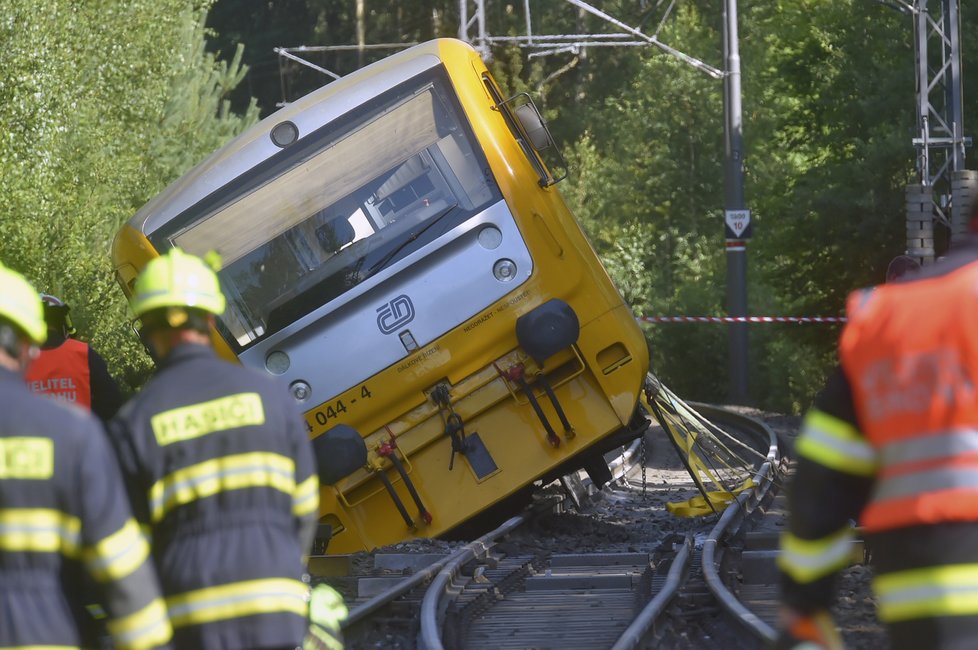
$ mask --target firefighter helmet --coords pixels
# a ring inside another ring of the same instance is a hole
[[[136,280],[131,301],[132,314],[138,319],[151,311],[169,307],[197,309],[217,315],[223,313],[225,306],[225,297],[221,291],[216,273],[200,258],[183,252],[178,248],[173,248],[166,254],[151,260]]]
[[[43,316],[42,304],[38,294],[23,276],[0,263],[0,316],[6,319],[18,327],[36,344],[41,344],[47,339],[47,329]]]
[[[40,297],[45,309],[50,308],[61,309],[66,311],[70,308],[65,302],[55,296],[45,293],[41,293]]]
[[[73,336],[76,331],[72,323],[69,313],[70,309],[69,305],[57,297],[46,293],[41,293],[40,296],[43,307],[43,315],[48,327],[64,336]]]

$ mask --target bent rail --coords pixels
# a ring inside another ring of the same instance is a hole
[[[697,405],[702,411],[712,411],[714,419],[730,421],[736,420],[737,426],[743,427],[745,422],[755,435],[768,440],[768,455],[754,476],[754,487],[743,492],[726,509],[704,544],[703,551],[703,571],[707,584],[721,606],[755,636],[767,642],[775,642],[778,633],[769,625],[745,607],[729,589],[718,573],[717,545],[738,533],[738,527],[750,513],[767,498],[781,473],[782,460],[777,434],[764,423],[744,415],[736,414],[721,408],[705,405]]]

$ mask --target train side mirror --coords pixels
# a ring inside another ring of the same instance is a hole
[[[342,479],[365,465],[367,461],[367,449],[363,439],[357,431],[348,425],[339,424],[333,427],[312,440],[320,482],[324,485],[333,485]]]
[[[498,101],[492,108],[502,112],[513,134],[540,176],[540,187],[548,187],[567,177],[567,164],[546,124],[539,110],[527,92],[521,92],[507,99]],[[486,82],[492,96],[498,99],[498,90],[487,76]]]
[[[553,139],[543,121],[542,117],[534,104],[531,102],[517,106],[514,112],[534,149],[538,151],[543,151],[549,148],[555,144]]]

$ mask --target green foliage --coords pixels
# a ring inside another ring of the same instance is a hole
[[[750,252],[756,272],[750,290],[754,313],[805,315],[843,315],[846,294],[856,288],[882,281],[887,261],[905,249],[903,188],[911,179],[914,152],[910,145],[914,100],[912,33],[910,21],[873,3],[802,1],[751,4],[744,17],[743,41],[754,44],[743,55],[751,75],[745,75],[745,113],[753,116],[746,126],[751,152],[748,162],[750,204],[754,207],[755,233]],[[778,408],[806,408],[833,360],[838,327],[814,325],[763,327],[752,340],[754,395]]]
[[[241,55],[246,81],[237,85],[229,95],[235,110],[244,111],[255,101],[265,114],[275,111],[277,103],[283,100],[279,79],[280,61],[274,49],[278,47],[309,45],[319,42],[315,35],[317,30],[324,29],[326,21],[332,24],[337,19],[352,24],[352,2],[337,3],[326,0],[277,0],[273,2],[256,2],[252,0],[223,0],[215,2],[207,18],[207,24],[213,31],[208,48],[222,56],[231,56],[243,42],[248,45]],[[306,92],[329,80],[321,74],[306,69],[312,82]],[[299,71],[299,65],[290,63],[294,71]]]
[[[242,116],[231,114],[223,97],[241,78],[240,56],[228,64],[205,52],[202,22],[209,3],[184,0],[135,0],[125,3],[97,0],[81,3],[59,0],[42,3],[7,0],[0,24],[0,121],[0,167],[3,179],[0,185],[0,238],[4,262],[26,274],[39,290],[54,293],[68,302],[80,334],[102,352],[114,373],[130,388],[144,377],[149,363],[128,328],[125,301],[114,280],[108,252],[115,232],[141,205],[192,164],[256,118],[254,108]]]
[[[593,241],[610,274],[637,314],[678,315],[710,315],[722,313],[723,292],[722,169],[722,84],[654,48],[640,51],[637,73],[620,92],[592,111],[587,123],[594,124],[566,152],[573,173],[561,189]],[[725,328],[716,325],[658,324],[647,326],[654,371],[679,394],[692,399],[718,399],[725,381],[724,358],[717,352],[725,349]],[[685,4],[661,38],[681,49],[697,42],[719,42],[719,36],[693,5]]]
[[[107,251],[116,228],[168,183],[257,118],[254,96],[267,114],[283,96],[292,99],[328,81],[321,73],[287,63],[281,86],[275,46],[356,44],[357,4],[346,0],[285,0],[273,3],[197,0],[90,0],[86,2],[6,0],[0,20],[0,233],[3,260],[72,305],[77,323],[130,386],[138,385],[149,364],[127,328],[124,303],[112,277]],[[751,315],[840,315],[849,290],[882,280],[885,264],[904,247],[904,187],[914,173],[914,59],[911,18],[868,0],[772,0],[740,4],[739,22],[746,158],[746,197],[753,214],[754,238],[748,246],[748,296]],[[560,187],[634,312],[656,315],[724,315],[726,272],[722,218],[724,162],[722,83],[653,47],[578,49],[537,57],[512,46],[494,48],[489,66],[505,91],[533,94],[570,164],[571,175]],[[832,362],[838,326],[756,324],[750,326],[750,392],[759,406],[793,412],[806,408]],[[646,326],[655,371],[683,397],[722,402],[727,388],[727,325],[666,323]],[[611,3],[601,9],[716,67],[722,67],[722,3],[711,0],[682,0],[676,3]],[[457,34],[459,5],[455,0],[393,0],[382,6],[365,0],[362,26],[368,43],[399,43]],[[561,0],[534,0],[534,34],[607,32],[600,19]],[[977,53],[966,36],[978,29],[978,5],[961,3],[966,111],[978,101],[978,84],[971,83]],[[495,35],[522,35],[527,25],[522,3],[489,1],[485,6]],[[310,57],[326,68],[344,74],[393,50],[345,51]]]
[[[903,189],[914,168],[910,140],[914,100],[912,25],[901,14],[861,1],[793,0],[742,4],[739,23],[743,89],[747,203],[752,209],[755,235],[748,248],[748,294],[750,315],[841,315],[846,295],[854,288],[881,281],[886,262],[904,249]],[[662,315],[724,315],[725,266],[722,240],[723,116],[720,83],[659,52],[642,52],[639,70],[600,106],[573,106],[577,121],[591,125],[569,150],[573,176],[563,189],[620,287],[637,312]],[[757,324],[750,326],[750,387],[755,402],[764,407],[797,412],[807,406],[833,361],[838,326]],[[648,327],[655,370],[677,391],[694,399],[724,400],[728,349],[726,325],[657,324]],[[719,3],[688,2],[680,5],[659,38],[720,68]]]

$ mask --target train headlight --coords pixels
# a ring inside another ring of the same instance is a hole
[[[291,383],[289,390],[295,400],[301,403],[307,401],[311,396],[311,388],[309,384],[302,380]]]
[[[285,373],[290,366],[290,358],[285,352],[279,351],[273,351],[267,355],[265,362],[265,366],[268,372],[275,375],[280,375]]]
[[[500,259],[493,265],[493,274],[496,279],[501,282],[507,282],[513,280],[516,276],[517,269],[516,265],[512,260],[506,259]]]
[[[492,250],[498,247],[502,240],[502,234],[499,229],[493,226],[488,226],[479,231],[478,237],[478,241],[481,246],[488,250]]]
[[[273,143],[280,148],[284,148],[294,143],[298,138],[299,134],[297,126],[293,123],[289,121],[284,121],[274,126],[270,133],[270,137]]]

